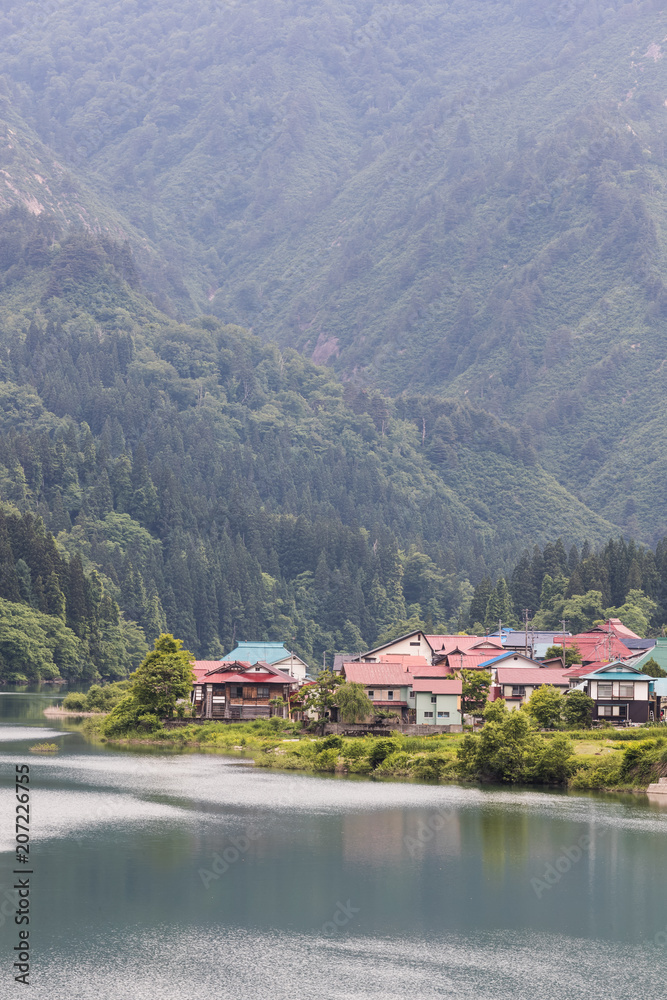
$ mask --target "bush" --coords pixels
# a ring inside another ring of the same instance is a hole
[[[62,703],[62,708],[69,711],[86,711],[86,696],[80,693],[72,692],[66,695]]]
[[[133,695],[126,695],[114,708],[104,721],[102,728],[103,734],[108,737],[116,737],[124,735],[133,730],[138,730],[143,733],[157,732],[163,727],[157,715],[146,711],[144,707],[139,704]]]
[[[396,740],[392,739],[379,738],[374,741],[369,753],[368,758],[372,768],[375,769],[388,756],[400,748]]]
[[[338,754],[336,749],[325,749],[317,753],[313,762],[313,768],[318,771],[335,771],[338,759]]]
[[[340,754],[344,759],[350,761],[365,758],[370,750],[370,742],[372,741],[358,738],[354,738],[345,741],[341,749]]]
[[[404,751],[395,751],[387,756],[377,768],[377,773],[398,774],[410,774],[412,769],[411,764],[411,755]]]
[[[569,786],[576,789],[596,789],[614,787],[620,783],[621,777],[621,762],[616,755],[611,754],[601,758],[593,757],[587,757],[579,758],[576,762],[577,769],[569,781]]]
[[[418,758],[413,762],[412,771],[413,776],[422,780],[439,780],[450,763],[450,759],[436,753],[430,753]]]
[[[343,741],[342,737],[335,735],[330,735],[320,740],[316,744],[319,750],[334,749],[340,751],[343,746]]]

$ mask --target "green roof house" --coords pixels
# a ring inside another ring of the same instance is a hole
[[[290,651],[280,642],[261,642],[242,641],[232,651],[225,655],[224,660],[246,662],[252,665],[262,661],[280,669],[282,672],[290,675],[301,682],[305,681],[309,668],[307,664],[295,653]]]

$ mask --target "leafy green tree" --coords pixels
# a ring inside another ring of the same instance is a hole
[[[421,618],[414,617],[409,619],[402,619],[395,621],[392,625],[387,627],[377,639],[374,645],[378,646],[404,635],[420,630],[425,632],[426,624]]]
[[[583,691],[573,690],[566,694],[563,715],[566,725],[570,728],[591,728],[592,724],[592,715],[595,703],[591,697]]]
[[[482,714],[485,722],[491,722],[500,723],[505,719],[508,712],[506,701],[501,697],[492,702],[488,702],[484,708]]]
[[[507,583],[504,577],[500,577],[488,600],[486,609],[484,622],[487,630],[492,631],[497,630],[499,621],[502,621],[503,625],[515,627],[519,624],[514,612],[512,600]]]
[[[304,710],[317,712],[319,722],[322,730],[332,707],[336,704],[336,692],[344,682],[343,678],[329,670],[325,670],[320,672],[315,682],[303,690]]]
[[[555,728],[559,723],[564,710],[564,696],[558,689],[547,683],[534,689],[526,705],[526,710],[539,726],[544,729]]]
[[[649,632],[651,623],[658,609],[658,603],[639,590],[635,589],[627,593],[624,603],[619,607],[605,609],[605,619],[618,618],[629,628],[640,636],[645,637]]]
[[[578,649],[575,645],[565,645],[565,667],[568,668],[576,664],[581,664],[581,655]],[[561,644],[554,644],[546,649],[545,659],[549,659],[560,658],[562,661],[563,647]]]
[[[457,751],[457,758],[462,772],[471,777],[512,782],[564,783],[572,772],[573,762],[572,747],[568,739],[560,735],[547,739],[540,736],[536,731],[528,713],[524,711],[509,711],[498,721],[488,721],[479,735],[466,734]]]
[[[195,677],[191,666],[192,654],[182,648],[182,641],[174,638],[172,634],[163,634],[155,640],[154,649],[149,652],[137,670],[131,675],[132,687],[132,695],[142,710],[163,717],[171,717],[177,701],[188,696],[191,692]]]
[[[364,685],[356,682],[347,682],[338,687],[335,696],[342,722],[349,723],[362,722],[373,713],[373,702],[368,698]]]
[[[652,656],[641,666],[642,673],[652,677],[659,678],[667,677],[667,671],[664,670]]]
[[[472,715],[482,715],[485,709],[490,685],[490,677],[485,670],[462,669],[460,673],[462,684],[461,709],[462,716],[467,714]]]

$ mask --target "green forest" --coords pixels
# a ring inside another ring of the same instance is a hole
[[[535,448],[543,466],[590,508],[631,535],[653,544],[667,532],[667,430],[661,399],[665,392],[665,168],[664,15],[661,0],[458,0],[385,5],[347,0],[226,0],[194,7],[184,0],[111,3],[6,3],[0,21],[0,118],[5,122],[0,202],[18,201],[131,243],[147,290],[160,307],[179,320],[209,313],[333,367],[346,378],[394,397],[405,391],[464,399],[508,422]]]
[[[645,630],[667,621],[663,580],[667,578],[667,558],[635,543],[606,542],[614,528],[585,508],[539,466],[534,451],[512,427],[466,403],[404,394],[394,400],[346,381],[290,348],[281,349],[209,315],[181,324],[164,315],[142,294],[131,250],[107,238],[61,228],[54,219],[14,207],[0,216],[0,482],[4,511],[0,524],[0,665],[4,679],[61,676],[90,680],[126,677],[159,633],[170,630],[198,657],[220,657],[243,637],[284,640],[315,667],[335,651],[357,652],[397,629],[455,630],[515,621],[527,606],[535,616],[562,611],[558,600],[599,591],[598,613],[631,600],[649,612]],[[469,492],[469,475],[508,487],[508,504]],[[544,546],[517,561],[522,547],[536,539]],[[548,540],[555,527],[571,548]],[[521,504],[516,504],[516,470],[521,469]]]
[[[585,0],[452,0],[387,6],[346,0],[225,0],[209,3],[7,3],[0,15],[0,501],[3,511],[0,677],[123,678],[165,628],[198,656],[218,656],[241,639],[281,639],[315,665],[335,651],[357,651],[398,627],[475,628],[522,620],[526,607],[542,627],[557,627],[559,616],[586,623],[624,607],[641,632],[659,630],[667,620],[662,540],[667,534],[667,419],[665,415],[665,111],[662,3]],[[21,653],[20,635],[33,636],[30,655]]]

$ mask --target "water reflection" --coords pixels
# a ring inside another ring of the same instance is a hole
[[[667,812],[651,809],[640,799],[321,778],[253,769],[221,756],[94,746],[72,733],[56,756],[31,757],[34,850],[40,876],[33,909],[40,942],[33,994],[39,1000],[127,1000],[198,1000],[202,998],[398,998],[577,998],[653,996],[656,972],[665,972],[666,949],[655,947],[656,936],[667,924],[664,866]],[[11,810],[13,767],[34,734],[64,735],[63,724],[40,725],[36,698],[18,718],[6,712],[0,760],[2,808]],[[0,888],[11,883],[11,855],[4,854]]]

